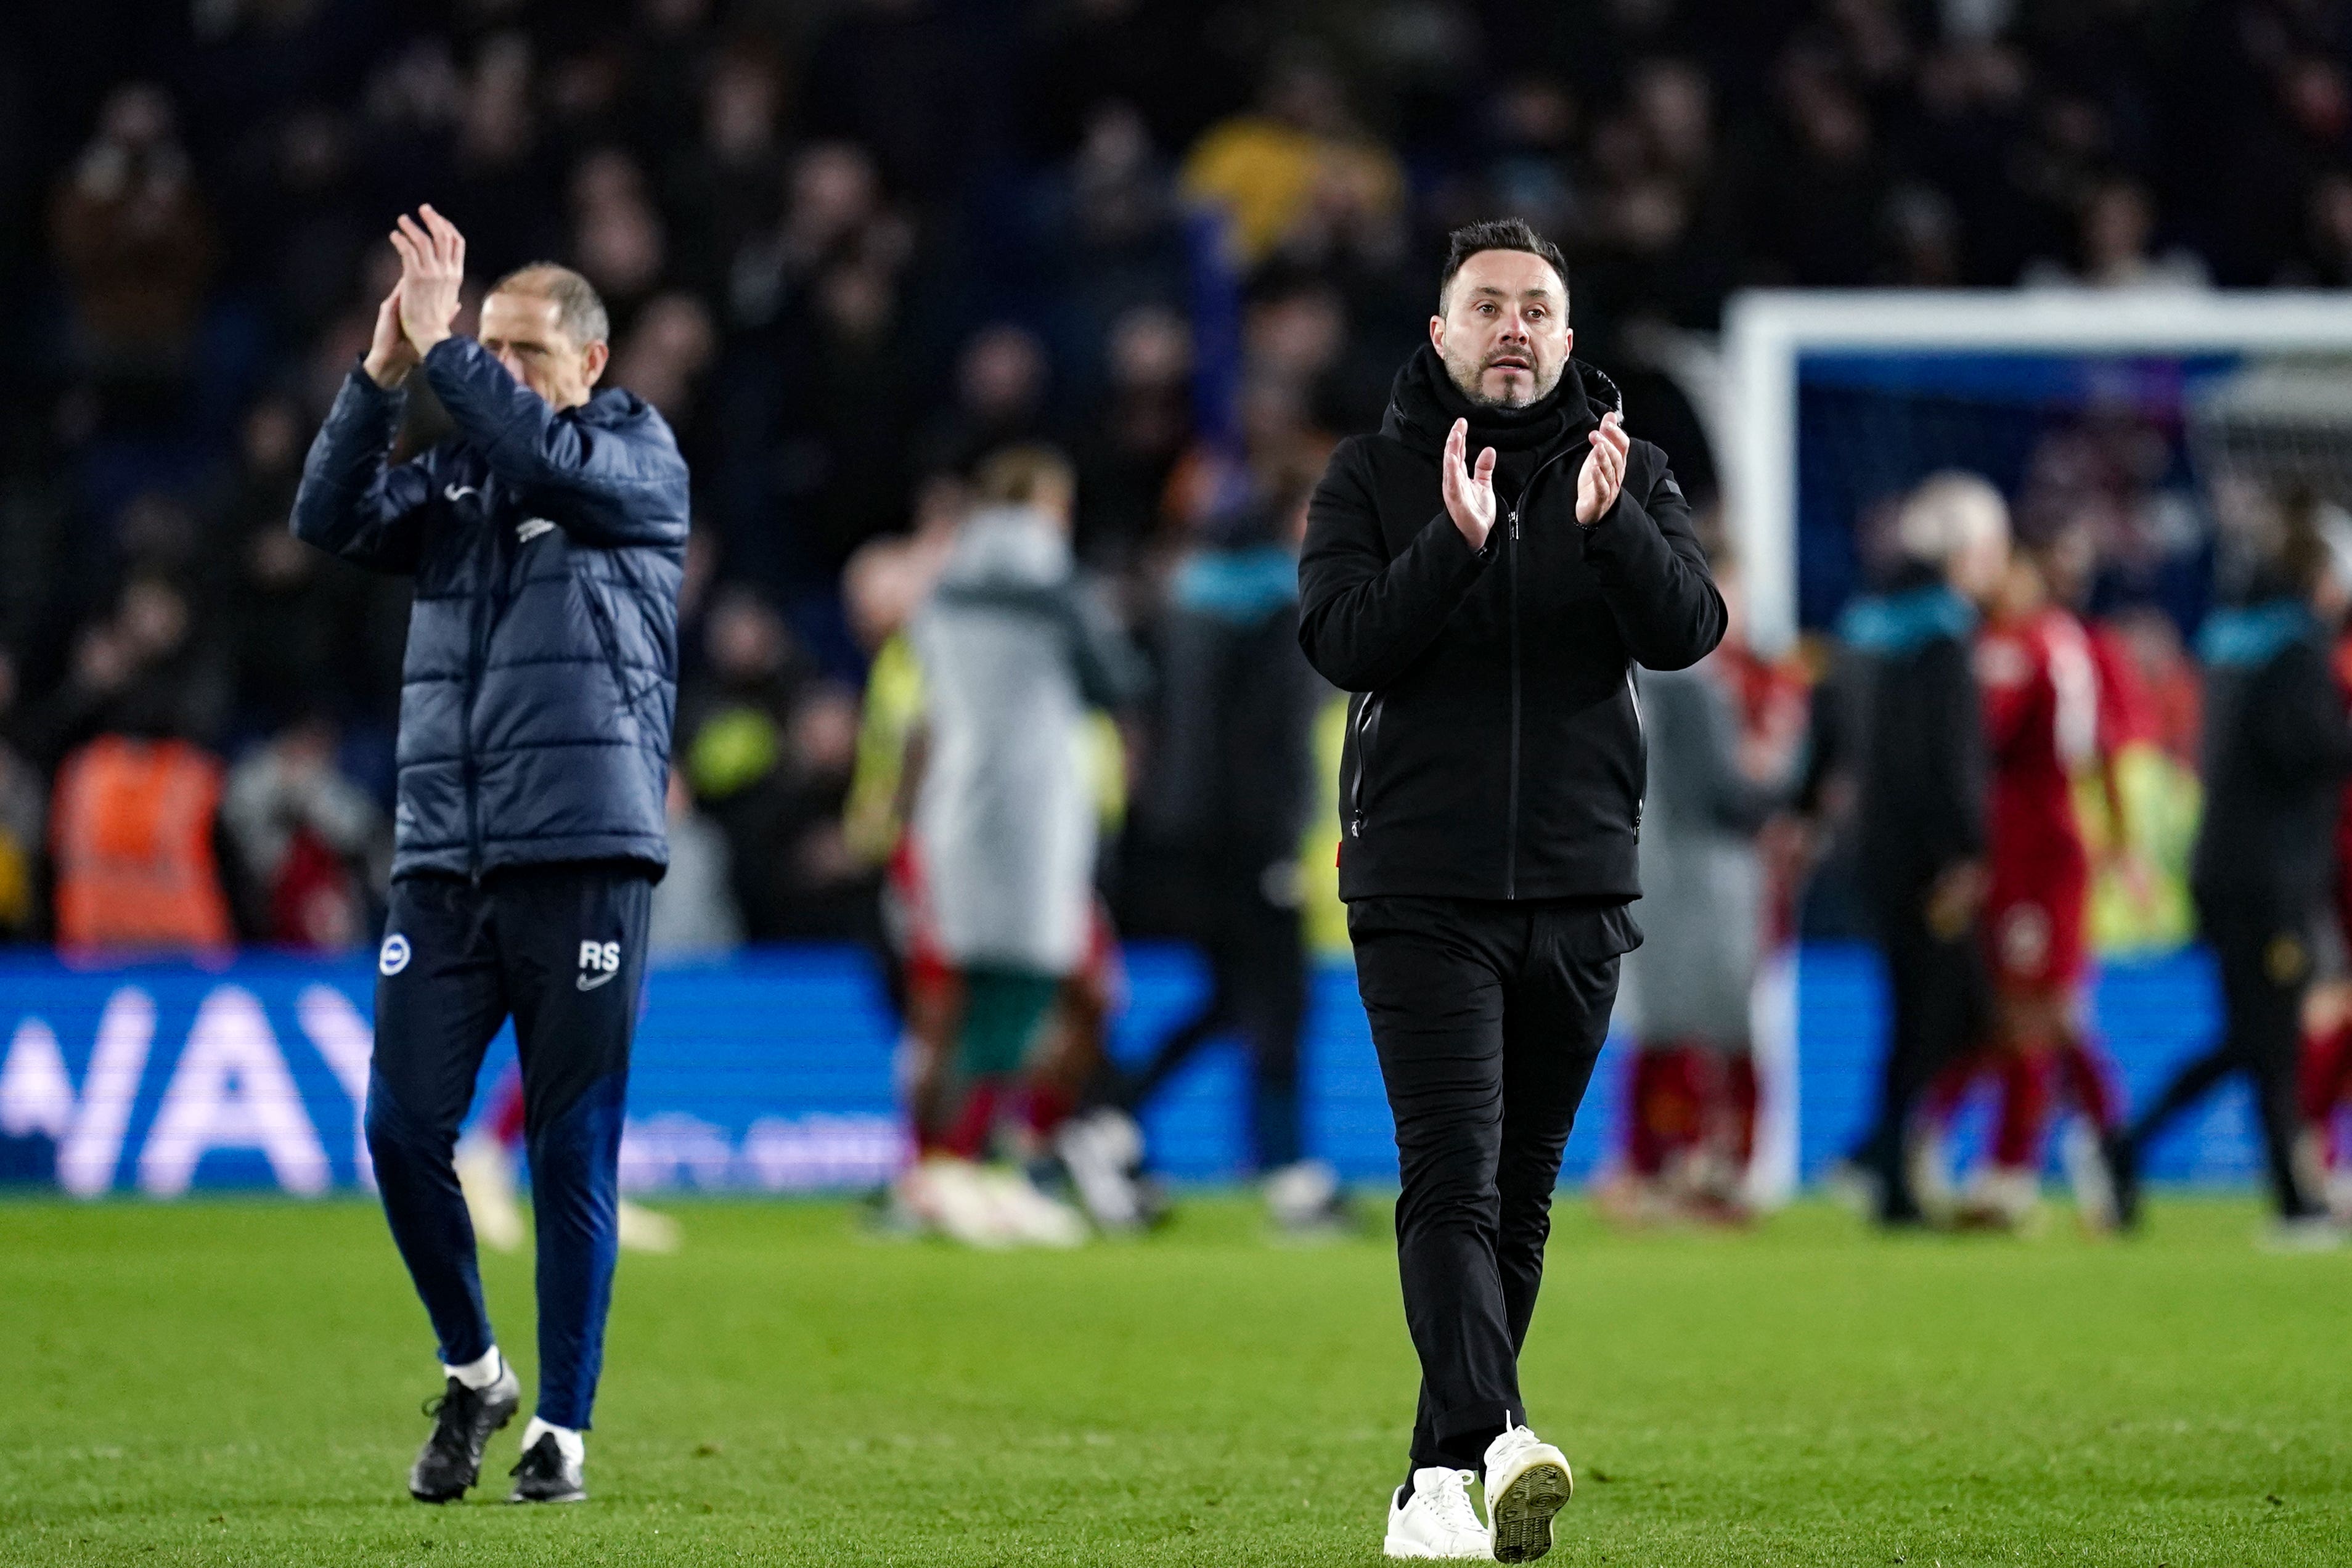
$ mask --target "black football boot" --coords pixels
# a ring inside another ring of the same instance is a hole
[[[425,1413],[436,1416],[436,1428],[420,1451],[409,1476],[409,1490],[417,1500],[437,1504],[457,1500],[477,1482],[484,1447],[491,1435],[509,1423],[520,1406],[520,1388],[512,1368],[502,1361],[499,1379],[480,1390],[470,1389],[455,1377],[448,1378],[445,1394],[425,1405]]]

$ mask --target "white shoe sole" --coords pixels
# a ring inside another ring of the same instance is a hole
[[[1530,1563],[1546,1555],[1552,1549],[1552,1521],[1572,1497],[1572,1475],[1565,1462],[1538,1458],[1507,1479],[1498,1494],[1488,1499],[1488,1518],[1495,1562]]]
[[[1384,1537],[1383,1556],[1393,1559],[1490,1560],[1484,1552],[1470,1552],[1445,1553],[1425,1543],[1395,1534],[1390,1534]]]

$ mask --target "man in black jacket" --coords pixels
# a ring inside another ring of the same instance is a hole
[[[487,1045],[509,1014],[516,1021],[537,1229],[541,1389],[513,1494],[515,1501],[576,1501],[614,1265],[617,1160],[630,1043],[641,988],[652,884],[667,863],[665,788],[676,698],[676,618],[688,518],[688,471],[661,415],[628,393],[593,390],[608,357],[604,307],[577,273],[541,264],[500,279],[483,301],[479,341],[449,335],[463,278],[464,240],[429,206],[394,235],[404,274],[381,308],[370,353],[346,382],[310,453],[292,517],[295,535],[367,568],[415,577],[398,740],[394,880],[379,964],[374,1058],[365,1115],[368,1145],[392,1231],[437,1335],[446,1390],[408,1484],[420,1501],[451,1501],[477,1481],[484,1443],[519,1407],[520,1391],[491,1333],[452,1152]],[[388,463],[410,375],[420,368],[456,426],[455,437],[398,467]]]
[[[1276,1224],[1303,1232],[1338,1224],[1344,1215],[1336,1178],[1323,1163],[1306,1159],[1297,1047],[1307,1005],[1308,966],[1298,859],[1318,793],[1312,752],[1316,716],[1332,694],[1297,649],[1297,550],[1316,471],[1290,464],[1264,500],[1220,524],[1174,574],[1160,641],[1160,712],[1153,764],[1137,799],[1136,822],[1165,861],[1171,907],[1209,961],[1210,994],[1191,1016],[1160,1039],[1141,1071],[1111,1084],[1111,1102],[1132,1117],[1212,1038],[1231,1030],[1244,1041],[1251,1059],[1251,1148]]]
[[[2145,1147],[2167,1124],[2232,1074],[2243,1073],[2253,1090],[2283,1245],[2334,1247],[2343,1239],[2297,1167],[2294,1146],[2300,1129],[2297,1080],[2304,995],[2312,979],[2315,917],[2324,905],[2334,864],[2331,843],[2346,775],[2352,771],[2352,730],[2330,662],[2331,641],[2347,605],[2347,582],[2305,498],[2290,510],[2283,546],[2242,605],[2215,611],[2200,630],[2198,647],[2207,670],[2203,744],[2205,810],[2190,867],[2201,934],[2215,952],[2225,1024],[2215,1047],[2183,1067],[2116,1144],[2122,1217],[2127,1226],[2137,1221],[2137,1170]]]
[[[1906,1154],[1912,1113],[1937,1071],[1984,1037],[1990,1003],[1974,926],[1986,885],[1988,764],[1972,649],[1980,604],[1996,591],[2009,559],[2009,511],[1998,490],[1979,476],[1954,471],[1930,476],[1906,499],[1897,521],[1899,562],[1884,593],[1854,601],[1839,622],[1842,658],[1815,695],[1814,744],[1804,796],[1808,809],[1819,809],[1832,773],[1851,780],[1855,879],[1886,966],[1890,1006],[1876,1118],[1853,1158],[1874,1187],[1878,1220],[1887,1226],[1910,1226],[1924,1219],[1910,1182]]]
[[[1640,893],[1635,858],[1646,766],[1632,668],[1684,668],[1715,648],[1726,615],[1665,457],[1591,401],[1599,374],[1570,363],[1566,268],[1556,248],[1514,220],[1475,225],[1454,234],[1428,343],[1398,374],[1381,431],[1339,447],[1315,494],[1300,569],[1302,647],[1323,676],[1356,695],[1342,763],[1340,877],[1365,1003],[1396,1126],[1402,1187],[1395,1216],[1407,1319],[1423,1372],[1408,1481],[1390,1500],[1389,1554],[1526,1561],[1542,1555],[1571,1482],[1566,1459],[1526,1428],[1516,1368],[1535,1306],[1557,1166],[1606,1031],[1622,954],[1641,940],[1625,906]],[[1489,1522],[1476,1520],[1462,1478],[1484,1463]]]

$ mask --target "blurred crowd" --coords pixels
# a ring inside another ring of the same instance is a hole
[[[137,941],[103,896],[59,897],[64,859],[102,895],[109,855],[183,843],[171,929],[331,950],[367,940],[382,886],[405,590],[299,548],[284,527],[306,445],[394,273],[390,216],[428,198],[466,230],[479,279],[541,257],[576,265],[613,308],[614,380],[654,402],[677,428],[696,476],[667,944],[878,934],[890,822],[891,647],[945,566],[987,455],[1043,445],[1071,467],[1070,547],[1095,602],[1163,673],[1181,585],[1202,554],[1279,547],[1282,515],[1336,437],[1376,424],[1395,368],[1423,334],[1444,232],[1468,218],[1517,213],[1568,250],[1580,354],[1606,365],[1702,509],[1713,506],[1712,462],[1671,348],[1748,284],[2183,286],[2352,283],[2352,21],[2324,0],[1581,0],[1227,5],[1154,0],[843,0],[824,5],[719,0],[179,0],[26,7],[0,70],[0,344],[12,368],[0,402],[0,935]],[[1150,781],[1178,687],[1146,677],[1125,703],[1102,797],[1108,903],[1125,930],[1181,926],[1153,897],[1185,836]],[[419,396],[409,447],[443,429]]]

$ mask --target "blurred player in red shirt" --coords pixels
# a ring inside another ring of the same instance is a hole
[[[1979,637],[1975,661],[1991,767],[1990,884],[1980,926],[1997,995],[1993,1040],[1940,1077],[1927,1105],[1931,1126],[1948,1122],[1978,1077],[1997,1076],[2002,1094],[1989,1164],[1957,1211],[1962,1223],[2011,1226],[2026,1218],[2038,1196],[2042,1151],[2056,1079],[2092,1128],[2069,1162],[2087,1220],[2102,1228],[2113,1222],[2113,1200],[2100,1149],[2119,1121],[2113,1071],[2084,1029],[2092,862],[2074,800],[2074,778],[2096,763],[2101,769],[2110,810],[2120,823],[2120,801],[2108,761],[2121,736],[2102,720],[2108,691],[2120,698],[2118,674],[2101,658],[2086,627],[2051,592],[2068,538],[2016,552],[1992,618]],[[1922,1148],[1922,1163],[1940,1167],[1941,1152],[1932,1137]],[[1921,1171],[1931,1192],[1940,1172]]]

